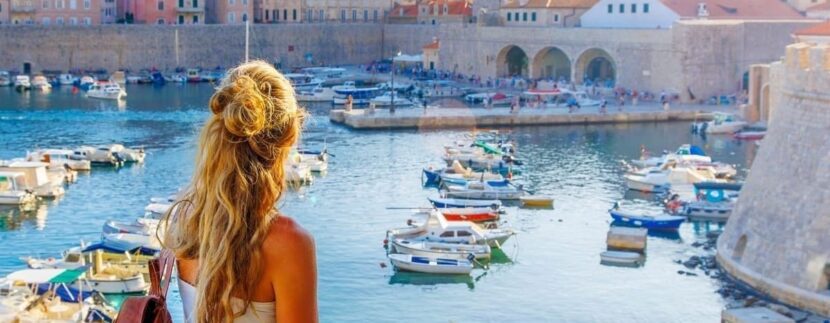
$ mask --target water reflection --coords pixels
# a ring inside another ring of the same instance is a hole
[[[48,202],[41,202],[18,206],[16,205],[0,205],[0,231],[11,231],[20,230],[24,225],[29,224],[33,226],[37,230],[42,230],[46,227],[46,223],[48,214]]]
[[[473,278],[469,275],[441,275],[411,272],[401,271],[397,271],[389,278],[389,284],[392,285],[398,284],[405,285],[430,286],[446,284],[466,284],[469,290],[473,290],[475,286]]]

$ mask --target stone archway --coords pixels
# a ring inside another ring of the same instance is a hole
[[[557,81],[563,79],[567,81],[571,81],[571,60],[564,51],[556,47],[546,47],[541,50],[535,55],[532,66],[532,71],[531,76],[534,78],[552,79]]]
[[[528,76],[529,59],[525,51],[516,45],[509,45],[500,51],[497,58],[497,76],[500,77],[522,76],[524,77]]]
[[[605,50],[598,48],[590,48],[579,55],[575,65],[575,79],[576,83],[584,83],[588,81],[597,83],[601,86],[608,86],[612,87],[616,85],[617,69],[615,61],[611,55]]]

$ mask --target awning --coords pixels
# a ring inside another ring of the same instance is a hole
[[[406,63],[419,63],[423,61],[422,56],[423,55],[409,55],[403,54],[394,57],[391,59],[395,62]]]
[[[11,281],[22,282],[28,284],[39,284],[43,283],[60,284],[66,284],[74,282],[86,272],[83,270],[51,269],[26,269],[11,273],[6,278]]]

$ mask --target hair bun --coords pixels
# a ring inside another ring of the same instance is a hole
[[[214,114],[220,116],[227,131],[236,136],[247,138],[254,136],[263,131],[266,126],[268,119],[266,115],[267,105],[271,104],[270,100],[259,89],[256,82],[248,76],[241,75],[232,82],[223,87],[214,97],[211,101],[210,107]]]

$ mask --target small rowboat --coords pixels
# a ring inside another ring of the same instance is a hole
[[[681,224],[685,221],[686,217],[681,216],[663,215],[657,215],[653,216],[647,215],[639,215],[612,209],[609,212],[614,220],[622,224],[637,227],[642,227],[651,230],[677,230]]]
[[[437,274],[454,274],[469,275],[473,268],[473,265],[470,261],[464,260],[427,257],[404,254],[396,254],[389,254],[388,257],[392,263],[398,270]]]
[[[489,259],[491,256],[491,247],[487,245],[446,243],[400,239],[393,239],[392,245],[396,253],[410,254],[417,256],[467,260],[470,254],[474,255],[475,259]]]
[[[553,208],[554,199],[552,197],[537,195],[532,195],[530,196],[523,196],[519,198],[520,202],[523,207],[532,207]]]
[[[448,221],[461,221],[480,222],[495,221],[499,219],[498,211],[488,207],[483,208],[442,208],[438,209]]]
[[[502,206],[502,202],[498,200],[471,200],[465,199],[443,198],[427,198],[432,203],[434,207],[439,208],[474,208],[489,207],[492,209],[498,209]]]
[[[624,251],[605,251],[600,254],[601,262],[605,264],[622,265],[635,266],[640,264],[643,262],[643,258],[640,253]]]

